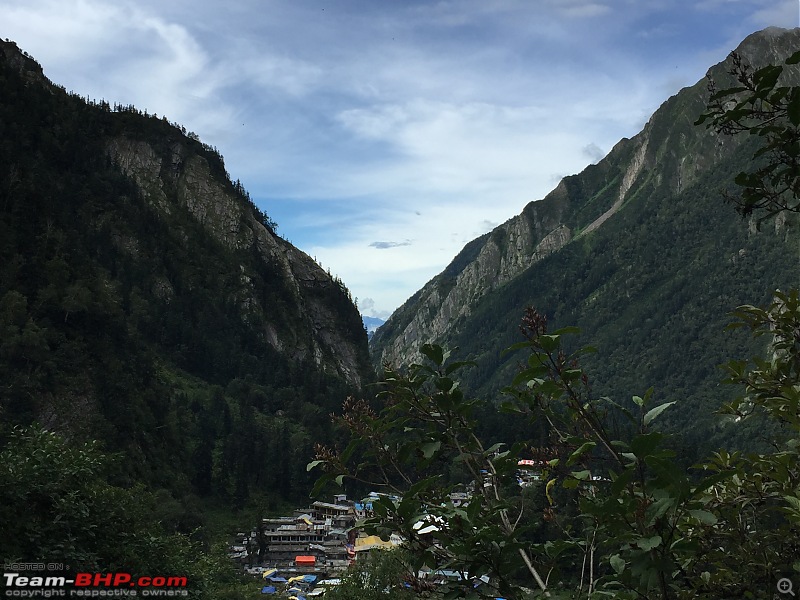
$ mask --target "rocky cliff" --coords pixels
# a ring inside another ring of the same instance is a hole
[[[0,414],[10,425],[37,422],[77,440],[96,439],[109,451],[121,453],[125,476],[181,494],[193,493],[243,501],[256,488],[278,499],[305,496],[312,483],[305,467],[316,443],[334,443],[329,414],[373,377],[363,323],[345,285],[322,270],[311,258],[275,234],[276,225],[253,202],[241,183],[232,180],[219,153],[180,126],[130,107],[89,101],[47,80],[40,66],[11,42],[0,43]]]
[[[253,212],[231,188],[230,182],[214,175],[205,156],[194,153],[182,137],[176,137],[159,152],[150,141],[122,135],[107,139],[107,154],[123,173],[132,179],[147,202],[165,216],[177,209],[184,209],[222,245],[236,252],[244,252],[253,247],[260,261],[277,269],[281,274],[286,295],[281,302],[291,310],[292,327],[276,322],[271,310],[259,302],[253,280],[253,269],[244,264],[234,265],[241,272],[240,289],[235,292],[245,320],[252,323],[256,317],[263,321],[262,334],[273,348],[295,360],[311,358],[316,365],[329,372],[338,374],[350,383],[360,387],[364,372],[362,340],[358,340],[361,330],[343,332],[353,323],[343,322],[339,313],[317,297],[321,291],[346,297],[347,293],[342,284],[333,280],[313,259],[278,236],[258,220]]]
[[[358,315],[342,283],[334,280],[307,255],[279,237],[259,220],[253,206],[231,182],[218,155],[163,120],[153,125],[153,119],[131,114],[132,107],[110,114],[108,104],[94,107],[106,121],[92,134],[102,138],[102,150],[120,171],[133,181],[137,190],[150,206],[164,217],[174,217],[176,212],[184,210],[210,235],[228,249],[252,257],[249,249],[254,249],[259,261],[280,272],[286,296],[281,299],[283,315],[258,300],[253,280],[253,265],[239,264],[234,268],[241,272],[240,289],[231,292],[239,298],[243,319],[252,322],[255,315],[263,320],[261,333],[274,348],[295,360],[310,358],[323,370],[337,374],[358,387],[364,375],[370,373],[364,361],[366,338],[361,327],[353,327]],[[19,74],[28,86],[58,97],[65,96],[64,90],[47,79],[40,65],[11,41],[0,41],[0,60]],[[117,231],[118,247],[135,260],[140,241]],[[158,283],[160,296],[168,297],[175,292],[167,279]],[[320,298],[329,294],[337,308],[333,309]],[[131,120],[140,122],[138,128]]]
[[[645,197],[655,189],[678,196],[729,157],[741,140],[721,137],[706,129],[693,126],[703,109],[707,96],[707,83],[704,79],[693,86],[682,90],[663,104],[640,133],[631,139],[623,139],[598,164],[589,166],[580,174],[564,178],[555,189],[542,200],[529,203],[518,216],[512,218],[491,232],[468,244],[449,266],[396,311],[371,341],[374,363],[402,364],[419,358],[418,347],[425,342],[446,342],[454,338],[487,294],[495,293],[530,270],[532,266],[569,245],[579,243],[603,227],[621,211],[636,211]],[[747,38],[737,50],[747,61],[756,66],[781,61],[800,44],[800,30],[790,31],[769,29]],[[728,78],[729,60],[712,68],[709,73],[720,82]],[[531,290],[531,301],[537,294]]]

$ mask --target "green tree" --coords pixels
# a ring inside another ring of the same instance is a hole
[[[8,433],[4,447],[0,451],[0,521],[3,525],[3,534],[0,538],[0,553],[7,562],[60,562],[70,571],[106,571],[121,570],[139,575],[187,576],[189,596],[198,598],[235,597],[240,586],[232,564],[221,547],[206,548],[190,536],[165,529],[157,519],[164,501],[164,497],[148,492],[142,485],[127,489],[110,484],[106,479],[110,460],[98,450],[97,443],[72,444],[57,434],[38,427],[15,427]]]
[[[778,579],[800,567],[791,563],[798,550],[800,515],[800,412],[800,304],[797,293],[778,294],[769,308],[742,307],[737,313],[756,335],[771,335],[770,360],[733,361],[729,365],[730,381],[744,386],[744,394],[724,412],[741,419],[759,411],[786,432],[775,453],[744,455],[722,451],[688,471],[677,466],[666,436],[653,428],[657,418],[674,403],[650,406],[650,391],[626,404],[592,396],[589,381],[578,361],[587,348],[568,355],[562,341],[573,329],[548,332],[545,319],[531,309],[522,323],[526,339],[513,348],[527,353],[526,364],[506,391],[511,399],[502,407],[529,422],[547,420],[554,454],[543,473],[548,507],[538,516],[512,499],[509,491],[515,484],[517,455],[530,441],[520,440],[510,447],[486,447],[476,435],[472,414],[479,401],[464,397],[454,376],[465,363],[447,363],[448,353],[435,345],[422,348],[430,363],[411,366],[407,374],[387,372],[382,410],[375,412],[365,401],[349,401],[341,418],[353,439],[341,453],[319,447],[316,463],[328,467],[318,486],[349,477],[387,492],[373,503],[374,514],[362,523],[367,531],[386,538],[394,532],[404,536],[413,568],[446,568],[469,574],[468,584],[450,583],[451,593],[464,596],[501,594],[511,598],[524,598],[530,588],[566,590],[575,597],[673,598],[770,597]],[[449,494],[460,486],[441,477],[453,465],[464,466],[473,493],[463,505],[455,506]],[[556,523],[555,534],[548,538],[530,533],[538,517]],[[489,575],[490,584],[473,588],[477,576]],[[574,492],[571,496],[557,495],[558,488]]]
[[[408,566],[408,558],[405,552],[401,550],[376,550],[368,553],[353,564],[341,578],[341,583],[325,593],[326,600],[410,600],[417,597],[412,585],[418,583],[415,576]]]
[[[514,590],[513,577],[523,568],[542,590],[547,588],[522,539],[526,528],[517,515],[510,512],[513,506],[505,492],[515,477],[520,444],[506,449],[502,443],[487,447],[475,433],[475,413],[480,401],[465,397],[455,378],[456,372],[469,363],[448,361],[451,354],[434,345],[424,345],[421,351],[429,359],[428,363],[411,365],[407,374],[387,370],[383,390],[378,396],[384,407],[378,414],[366,402],[349,399],[339,420],[350,432],[352,441],[341,453],[322,447],[317,447],[317,459],[308,468],[324,464],[329,472],[318,480],[314,494],[332,479],[341,482],[347,476],[387,493],[372,502],[374,515],[362,523],[367,531],[387,539],[393,533],[399,533],[405,538],[413,569],[453,569],[465,574],[464,581],[447,584],[455,591],[468,593],[479,576],[490,575],[493,581],[484,590],[507,595]],[[457,506],[449,494],[463,488],[466,483],[474,490],[465,504]],[[441,474],[450,470],[467,473],[467,481],[444,481]]]

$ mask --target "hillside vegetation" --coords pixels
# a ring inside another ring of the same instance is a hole
[[[681,409],[664,416],[669,430],[684,432],[687,457],[698,456],[692,449],[699,443],[707,450],[721,440],[741,438],[756,443],[757,432],[723,427],[711,414],[732,392],[719,386],[719,365],[742,350],[755,354],[764,344],[739,331],[726,331],[727,313],[740,304],[767,302],[770,291],[799,284],[797,217],[781,214],[757,226],[755,217],[742,218],[722,199],[739,172],[749,168],[758,139],[722,135],[694,124],[705,108],[709,93],[705,79],[668,99],[635,138],[621,140],[603,160],[565,179],[544,199],[527,205],[520,215],[467,245],[449,266],[392,315],[370,342],[375,364],[399,365],[419,358],[418,347],[427,341],[458,349],[458,357],[474,359],[478,366],[463,375],[466,388],[479,396],[500,401],[500,391],[518,367],[516,358],[501,351],[521,338],[517,326],[527,306],[535,306],[554,327],[577,326],[583,331],[579,342],[597,348],[597,354],[585,360],[598,393],[615,397],[643,392],[653,385],[657,399],[681,401]],[[767,30],[748,37],[737,51],[756,66],[781,62],[800,42],[800,30]],[[729,80],[730,58],[708,72],[722,88]],[[489,431],[507,428],[490,409],[481,421]],[[787,65],[782,82],[800,82],[800,71]]]

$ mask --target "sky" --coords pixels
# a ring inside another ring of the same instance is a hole
[[[363,314],[384,318],[443,269],[466,243],[520,213],[526,203],[543,198],[561,179],[602,158],[621,138],[635,135],[664,100],[702,78],[749,34],[767,26],[798,27],[800,0],[107,0],[0,0],[0,38],[13,40],[40,63],[49,79],[84,97],[134,106],[181,124],[221,152],[232,179],[241,181],[257,205],[279,224],[277,232],[345,282]]]

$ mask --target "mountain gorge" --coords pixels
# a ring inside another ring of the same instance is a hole
[[[384,323],[360,317],[346,285],[277,234],[277,226],[227,171],[221,154],[181,126],[134,108],[83,99],[48,80],[39,64],[10,41],[0,42],[0,524],[0,555],[11,561],[63,561],[87,570],[188,576],[193,598],[245,598],[259,589],[237,590],[231,560],[215,549],[206,526],[214,510],[225,513],[227,534],[239,508],[249,512],[237,528],[307,498],[319,474],[306,467],[312,457],[341,451],[360,466],[390,453],[389,439],[430,479],[419,490],[484,479],[481,470],[439,462],[440,441],[430,438],[430,423],[454,424],[437,411],[429,422],[409,419],[401,404],[386,402],[391,419],[385,427],[362,428],[380,442],[373,456],[346,442],[346,428],[335,428],[330,417],[348,396],[367,396],[367,401],[350,403],[370,418],[383,400],[370,397],[377,364],[400,366],[419,359],[423,342],[458,348],[457,358],[474,360],[458,385],[443,376],[435,386],[457,411],[474,406],[479,418],[458,421],[481,446],[476,454],[492,463],[496,454],[489,443],[527,440],[519,456],[551,444],[542,422],[508,417],[496,407],[522,359],[503,350],[521,338],[518,325],[527,306],[536,306],[552,329],[575,324],[583,333],[565,345],[596,347],[582,365],[591,376],[591,396],[609,396],[623,405],[653,385],[657,415],[674,399],[657,423],[674,433],[665,464],[687,463],[723,439],[733,449],[781,439],[754,420],[743,423],[716,418],[713,410],[737,392],[720,385],[722,362],[764,352],[766,340],[725,328],[736,305],[765,303],[774,289],[800,285],[800,239],[797,214],[743,220],[722,198],[738,173],[751,167],[758,139],[720,135],[696,123],[710,96],[704,80],[668,99],[634,138],[621,140],[603,160],[562,181],[552,192],[494,230],[469,243],[451,263]],[[517,455],[506,461],[511,489],[535,500],[529,532],[581,524],[568,510],[551,519],[568,486],[544,481],[524,491],[517,479]],[[737,51],[754,66],[780,62],[800,45],[800,30],[769,29],[746,38]],[[485,539],[465,525],[471,544],[459,557],[506,546],[508,531]],[[475,493],[476,502],[458,515],[506,514]],[[623,549],[650,552],[655,535],[624,539]],[[681,525],[711,534],[713,514],[691,508],[702,517]],[[729,60],[709,71],[721,88],[728,84]],[[404,516],[413,531],[430,513],[414,509]],[[619,518],[627,520],[645,496],[634,496]],[[461,389],[487,402],[461,402]],[[787,72],[788,83],[800,84],[797,66]],[[452,498],[429,506],[451,510]],[[413,400],[422,386],[406,388]],[[601,568],[618,570],[606,557]]]
[[[314,442],[331,437],[329,415],[349,394],[373,378],[363,324],[344,283],[322,270],[311,258],[275,234],[275,224],[254,205],[241,184],[232,180],[219,153],[179,126],[133,108],[87,101],[48,81],[39,65],[11,42],[0,42],[0,347],[0,409],[4,421],[24,425],[35,421],[75,439],[99,439],[108,451],[122,452],[126,476],[176,492],[245,499],[251,491],[268,491],[277,499],[308,493],[305,465]]]
[[[772,289],[800,284],[797,225],[784,215],[757,228],[754,221],[744,222],[722,199],[722,190],[730,188],[735,175],[751,164],[755,140],[724,136],[694,124],[704,110],[709,95],[705,79],[669,98],[634,138],[621,140],[605,158],[576,175],[564,178],[545,199],[528,204],[519,215],[467,245],[451,264],[398,309],[370,342],[376,364],[403,364],[419,358],[418,347],[428,341],[459,348],[459,356],[477,361],[465,383],[472,393],[495,399],[518,367],[514,354],[502,355],[502,350],[520,339],[517,326],[526,306],[535,306],[556,327],[576,325],[583,330],[578,344],[595,346],[598,353],[586,358],[597,392],[623,400],[654,386],[659,398],[681,400],[681,408],[664,421],[676,430],[693,430],[705,438],[718,427],[709,414],[727,395],[719,387],[720,372],[715,367],[730,358],[746,356],[758,350],[752,340],[724,331],[727,313],[740,304],[766,302]],[[800,30],[769,29],[748,37],[736,51],[753,66],[781,62],[800,45]],[[710,69],[709,75],[723,88],[729,81],[730,59]],[[795,82],[800,78],[796,70],[787,74]],[[495,423],[488,413],[486,423]]]

